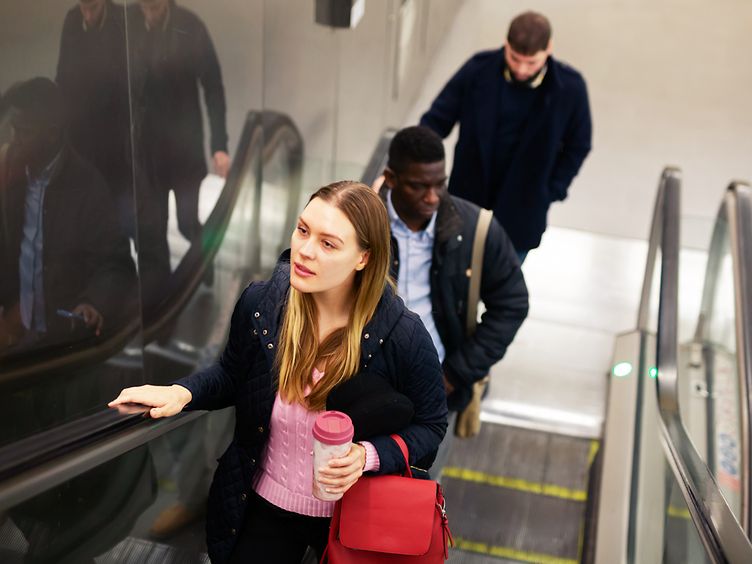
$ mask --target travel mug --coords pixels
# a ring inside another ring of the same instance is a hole
[[[330,459],[347,455],[351,447],[354,433],[354,428],[350,417],[340,411],[325,411],[318,415],[314,423],[313,430],[314,443],[313,450],[313,495],[323,501],[335,501],[341,498],[343,494],[339,493],[329,493],[325,491],[325,486],[319,485],[319,468],[325,467]]]

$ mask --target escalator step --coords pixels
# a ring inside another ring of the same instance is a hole
[[[128,537],[103,555],[95,559],[96,564],[211,564],[207,554],[199,555],[192,551],[184,550],[165,544],[132,537]]]
[[[576,564],[580,558],[587,494],[588,469],[599,444],[593,441],[498,425],[484,424],[478,437],[454,442],[442,480],[445,492],[452,533],[457,541],[457,550],[453,550],[451,562],[480,562],[497,564],[504,561],[533,562],[552,564]]]

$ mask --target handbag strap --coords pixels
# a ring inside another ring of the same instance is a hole
[[[405,466],[406,470],[405,473],[408,477],[412,478],[412,473],[410,468],[408,448],[403,438],[396,434],[389,435],[397,444],[404,458],[405,462]]]
[[[473,244],[469,285],[467,307],[466,332],[468,338],[474,334],[477,322],[477,308],[480,297],[480,286],[482,277],[483,261],[487,236],[490,225],[493,215],[491,211],[486,209],[481,209],[477,220],[475,236]]]

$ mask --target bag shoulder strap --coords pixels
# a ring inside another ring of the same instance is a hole
[[[408,448],[403,438],[397,434],[393,434],[389,436],[393,439],[400,449],[405,461],[405,467],[406,469],[405,474],[409,477],[413,477],[410,469]]]
[[[467,308],[466,331],[468,337],[474,334],[477,322],[477,308],[480,297],[480,288],[482,276],[483,260],[487,236],[493,215],[491,211],[486,209],[481,209],[477,220],[475,236],[473,244],[471,264],[471,273],[468,294]]]

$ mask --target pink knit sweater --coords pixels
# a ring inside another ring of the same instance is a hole
[[[274,505],[291,512],[309,516],[322,517],[330,517],[333,513],[335,502],[320,500],[312,495],[313,469],[313,425],[318,412],[309,411],[299,403],[287,403],[277,394],[274,403],[270,425],[270,436],[264,452],[255,484],[254,489],[259,495]],[[378,455],[372,444],[364,441],[360,443],[366,448],[366,471],[379,469]],[[314,386],[324,375],[314,368],[313,377]],[[306,395],[311,392],[308,388]]]

